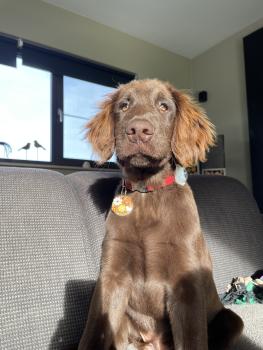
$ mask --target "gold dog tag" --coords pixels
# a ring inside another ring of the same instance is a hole
[[[128,215],[132,212],[133,208],[133,203],[132,198],[126,195],[120,194],[113,199],[112,207],[111,208],[114,213],[119,216],[124,216]]]

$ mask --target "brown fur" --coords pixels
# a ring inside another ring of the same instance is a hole
[[[134,204],[134,210],[128,216],[120,217],[111,212],[107,215],[106,230],[101,261],[101,271],[91,303],[87,324],[79,346],[79,350],[125,350],[131,342],[137,349],[168,350],[190,350],[227,349],[242,331],[243,323],[239,317],[225,309],[219,300],[213,279],[211,259],[202,234],[196,205],[190,187],[176,184],[149,193],[129,192]],[[187,95],[177,90],[169,84],[154,80],[142,80],[123,85],[104,102],[101,112],[89,123],[87,137],[103,161],[110,158],[115,150],[124,175],[135,187],[140,180],[147,184],[158,186],[167,175],[174,174],[175,160],[184,166],[191,165],[199,160],[204,160],[206,152],[214,142],[214,128],[202,109]],[[139,134],[149,132],[139,128],[145,120],[152,125],[153,134],[146,141]],[[135,127],[135,141],[126,133],[131,124]]]
[[[206,153],[209,146],[214,146],[215,133],[213,124],[208,119],[203,109],[193,101],[191,97],[181,92],[177,91],[171,87],[170,90],[177,102],[178,110],[174,133],[172,141],[172,149],[178,160],[184,167],[188,167],[200,161],[204,162],[206,159]]]
[[[89,130],[88,137],[93,146],[94,151],[99,154],[101,159],[99,163],[103,163],[109,159],[112,155],[114,151],[114,123],[112,117],[112,101],[109,99],[104,101],[101,105],[101,112],[97,114],[95,118],[90,121],[86,126]]]

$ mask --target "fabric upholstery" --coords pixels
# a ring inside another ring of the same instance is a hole
[[[245,304],[247,305],[233,305],[228,307],[238,314],[243,320],[245,325],[243,333],[240,339],[231,350],[263,350],[263,341],[262,337],[263,333],[263,304],[255,304],[251,305]]]
[[[101,254],[101,246],[105,231],[105,219],[107,211],[110,207],[112,198],[113,198],[115,190],[120,180],[120,176],[118,172],[95,172],[79,172],[68,175],[66,177],[73,187],[78,197],[85,221],[87,229],[86,235],[83,236],[84,246],[91,252],[95,270],[97,275],[99,271],[100,258]]]
[[[189,182],[194,193],[198,208],[202,227],[212,257],[214,269],[214,276],[219,293],[223,293],[226,287],[231,282],[232,277],[245,276],[249,276],[257,270],[263,268],[263,227],[260,213],[255,201],[252,196],[242,184],[236,180],[228,177],[215,176],[192,176]]]
[[[41,349],[56,350],[72,350],[77,348],[77,344],[84,326],[91,294],[98,274],[102,240],[104,235],[104,219],[119,181],[119,173],[95,171],[75,173],[65,176],[54,171],[0,167],[0,350]],[[263,232],[261,219],[254,201],[246,189],[238,182],[229,178],[218,178],[193,176],[190,180],[198,205],[202,226],[213,257],[217,286],[221,292],[235,275],[248,275],[258,268],[263,267],[262,258],[262,238]],[[263,349],[262,333],[262,306],[256,305],[237,308],[237,312],[245,316],[248,326],[244,337],[236,350],[252,350]],[[255,319],[258,324],[251,326]]]
[[[73,344],[78,342],[84,324],[86,313],[82,311],[83,306],[87,309],[87,288],[92,287],[96,278],[97,268],[94,264],[91,249],[84,249],[83,238],[87,232],[86,221],[84,214],[80,209],[80,204],[74,190],[65,177],[59,173],[43,170],[16,169],[0,168],[0,325],[0,349],[6,350],[29,349],[68,349]]]

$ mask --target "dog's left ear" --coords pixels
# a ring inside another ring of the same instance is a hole
[[[180,164],[185,167],[196,165],[198,161],[206,161],[206,153],[210,147],[212,147],[215,143],[216,134],[214,125],[210,122],[204,111],[189,95],[177,90],[169,84],[168,87],[172,94],[176,105],[176,115],[174,129],[171,144],[172,151],[175,157]]]

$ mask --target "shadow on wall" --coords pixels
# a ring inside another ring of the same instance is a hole
[[[49,350],[77,350],[79,341],[81,337],[85,325],[91,298],[95,285],[95,281],[72,280],[72,281],[67,282],[65,289],[64,304],[64,317],[59,322],[55,333],[52,338],[49,346]]]

